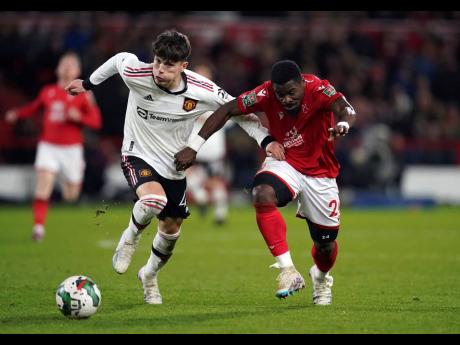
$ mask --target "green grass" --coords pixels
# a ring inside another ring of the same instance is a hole
[[[257,228],[253,210],[249,208],[233,208],[228,224],[220,228],[214,227],[211,217],[201,220],[196,210],[182,226],[182,236],[176,247],[175,254],[158,277],[164,304],[159,306],[144,305],[142,288],[136,278],[137,269],[148,259],[155,226],[150,226],[144,235],[130,267],[124,275],[117,275],[111,268],[111,258],[120,233],[128,222],[131,205],[111,206],[106,212],[96,217],[96,210],[103,205],[68,207],[53,205],[49,212],[45,242],[38,244],[31,241],[31,210],[27,207],[0,207],[0,333],[460,333],[460,210],[455,208],[439,208],[427,210],[342,210],[342,226],[339,237],[340,252],[332,274],[334,278],[334,304],[328,307],[313,306],[311,302],[311,283],[306,272],[313,263],[310,255],[311,241],[304,221],[294,217],[295,208],[282,208],[288,227],[288,239],[294,262],[306,279],[307,288],[284,301],[274,298],[276,271],[267,267],[274,262]],[[57,287],[67,276],[84,273],[96,281],[102,293],[102,304],[97,314],[86,320],[69,320],[57,310],[54,293]]]

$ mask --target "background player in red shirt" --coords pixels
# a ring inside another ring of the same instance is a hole
[[[95,103],[94,98],[91,94],[83,94],[72,98],[63,88],[69,83],[80,75],[81,69],[79,57],[73,53],[66,53],[61,57],[56,70],[58,80],[56,84],[45,85],[41,90],[37,98],[30,103],[19,108],[7,111],[5,118],[7,122],[14,123],[20,119],[24,119],[39,114],[39,110],[44,110],[43,125],[37,149],[36,157],[34,166],[36,170],[36,184],[33,203],[34,224],[33,229],[33,239],[38,241],[43,238],[45,231],[44,227],[50,198],[55,182],[58,173],[62,174],[63,180],[61,188],[64,201],[75,201],[79,197],[83,180],[85,164],[84,160],[82,127],[86,126],[93,129],[99,129],[101,125],[101,118],[99,109]]]
[[[297,64],[293,61],[285,60],[272,65],[271,79],[252,90],[244,93],[234,100],[224,105],[211,115],[205,123],[198,136],[205,140],[224,125],[230,117],[255,112],[264,112],[268,119],[271,138],[264,140],[266,145],[275,140],[283,145],[285,161],[267,157],[254,179],[252,195],[258,226],[276,262],[272,267],[280,268],[281,272],[278,278],[277,297],[284,298],[305,287],[304,279],[294,266],[289,251],[286,239],[286,224],[277,207],[282,207],[294,199],[298,201],[297,217],[306,219],[314,244],[310,252],[315,263],[308,272],[313,284],[313,304],[326,305],[333,303],[331,290],[333,279],[329,272],[334,264],[338,251],[337,237],[340,221],[338,186],[335,179],[339,171],[339,165],[334,154],[333,142],[336,137],[346,135],[357,114],[341,93],[336,91],[330,83],[310,74],[302,74]],[[193,163],[197,152],[187,147],[176,154],[176,168],[180,170],[185,169]],[[334,113],[339,120],[335,125]]]

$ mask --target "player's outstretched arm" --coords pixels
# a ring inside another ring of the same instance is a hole
[[[117,73],[121,75],[125,64],[129,61],[138,61],[137,57],[133,54],[124,52],[117,54],[109,59],[95,70],[90,77],[84,80],[80,79],[76,79],[69,84],[65,89],[69,94],[74,96],[82,93],[92,89],[104,81]]]
[[[336,137],[341,136],[345,136],[348,132],[350,128],[354,123],[356,118],[356,113],[354,109],[348,101],[343,97],[341,97],[331,104],[331,109],[335,115],[337,117],[338,121],[334,127],[328,129],[329,133],[329,137],[328,140],[331,141],[335,140]]]
[[[176,168],[177,171],[185,170],[192,165],[196,158],[196,154],[204,143],[210,136],[223,127],[228,120],[233,116],[243,115],[238,106],[236,98],[233,100],[222,105],[216,111],[210,115],[197,135],[191,137],[188,143],[189,145],[174,155]]]

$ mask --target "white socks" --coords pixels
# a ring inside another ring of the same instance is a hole
[[[316,265],[315,264],[312,270],[313,275],[315,279],[320,280],[324,280],[324,279],[328,273],[329,272],[324,272],[320,271]]]
[[[287,252],[276,257],[275,256],[276,261],[280,268],[286,268],[284,267],[294,266],[289,250]]]
[[[225,189],[221,188],[216,188],[212,193],[212,197],[215,208],[214,214],[216,220],[225,220],[227,216],[228,212],[228,201],[227,192]]]
[[[180,230],[174,234],[167,234],[163,232],[159,229],[153,241],[152,249],[151,254],[147,263],[145,267],[144,274],[147,277],[153,278],[163,266],[164,266],[171,256],[176,243],[180,235]]]
[[[126,240],[133,242],[136,236],[140,235],[143,229],[150,224],[151,219],[158,215],[162,211],[166,205],[167,201],[166,197],[162,195],[149,194],[143,196],[135,203],[129,223],[128,229],[132,230],[126,232]]]

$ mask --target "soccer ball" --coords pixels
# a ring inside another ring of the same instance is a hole
[[[57,288],[55,297],[57,305],[61,312],[67,317],[74,319],[78,319],[87,318],[96,313],[101,303],[101,294],[95,282],[91,278],[81,275],[77,276],[72,276],[63,281]]]

